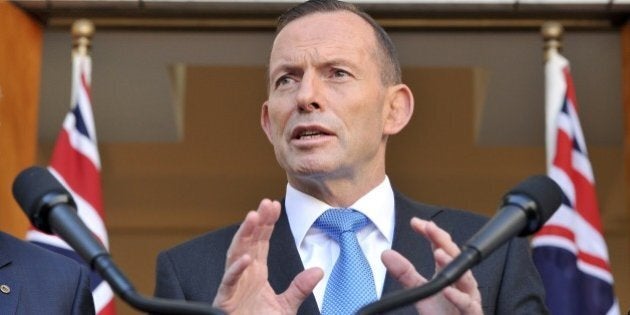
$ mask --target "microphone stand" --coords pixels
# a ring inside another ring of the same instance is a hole
[[[131,306],[141,311],[157,314],[202,315],[224,315],[221,310],[204,303],[157,298],[148,298],[138,293],[120,269],[116,266],[107,250],[94,237],[92,242],[85,242],[85,235],[92,236],[91,232],[76,214],[76,210],[67,205],[67,195],[50,194],[43,197],[42,203],[51,210],[54,206],[55,211],[50,211],[48,218],[55,233],[60,236],[87,262],[95,269],[112,288],[115,293]]]
[[[113,290],[126,302],[130,305],[139,310],[155,314],[170,314],[193,315],[220,315],[225,314],[221,311],[214,308],[207,304],[158,298],[147,298],[138,293],[120,270],[112,261],[109,255],[102,255],[95,258],[93,262],[95,268],[107,282],[111,285]]]
[[[557,199],[552,206],[548,206],[552,211],[541,212],[535,200],[540,198],[532,199],[528,194],[524,194],[515,189],[513,193],[507,194],[504,198],[504,203],[498,215],[493,218],[471,237],[458,256],[441,270],[429,281],[421,286],[395,293],[365,306],[358,311],[357,315],[372,315],[395,309],[431,296],[456,281],[468,270],[480,262],[485,257],[507,240],[515,235],[515,231],[520,231],[520,235],[527,235],[536,231],[550,217],[560,204],[560,192],[556,193]],[[553,182],[542,178],[532,177],[517,186],[522,190],[537,193],[533,188],[534,184],[541,185],[548,185],[552,188],[557,186],[552,186]]]

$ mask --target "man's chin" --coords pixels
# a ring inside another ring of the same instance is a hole
[[[334,172],[334,167],[325,164],[320,161],[315,162],[311,161],[311,163],[302,163],[293,166],[289,172],[297,177],[319,177],[329,175]]]

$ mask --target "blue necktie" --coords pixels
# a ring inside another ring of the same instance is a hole
[[[334,314],[345,315],[355,314],[361,307],[377,299],[375,285],[371,268],[357,240],[356,232],[369,223],[369,219],[359,212],[349,209],[330,209],[325,212],[315,221],[314,226],[324,231],[332,238],[338,242],[340,249],[340,254],[331,272],[325,292],[321,314],[330,315]]]

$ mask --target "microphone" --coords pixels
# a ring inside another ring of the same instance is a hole
[[[496,215],[489,221],[463,246],[459,255],[441,270],[429,281],[422,286],[398,292],[363,307],[357,314],[364,315],[375,314],[395,309],[430,296],[438,292],[454,282],[469,269],[476,265],[496,249],[514,236],[526,236],[537,232],[559,207],[562,200],[562,190],[552,179],[543,175],[536,175],[528,178],[519,184],[503,197],[503,202]]]
[[[50,234],[55,233],[65,241],[94,269],[108,282],[116,293],[131,306],[141,311],[157,314],[169,314],[204,315],[225,314],[207,304],[157,298],[148,298],[138,294],[133,286],[113,261],[109,253],[78,216],[75,203],[71,195],[63,186],[47,169],[40,167],[30,167],[19,174],[13,182],[13,193],[14,197],[34,226],[44,232]]]

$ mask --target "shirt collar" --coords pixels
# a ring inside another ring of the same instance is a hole
[[[395,204],[393,190],[387,175],[382,183],[374,188],[348,208],[354,209],[366,215],[387,240],[390,244],[393,242],[394,224],[394,210]],[[332,207],[324,202],[302,192],[287,184],[285,200],[285,206],[289,223],[298,249],[305,236],[317,218],[324,212]]]

